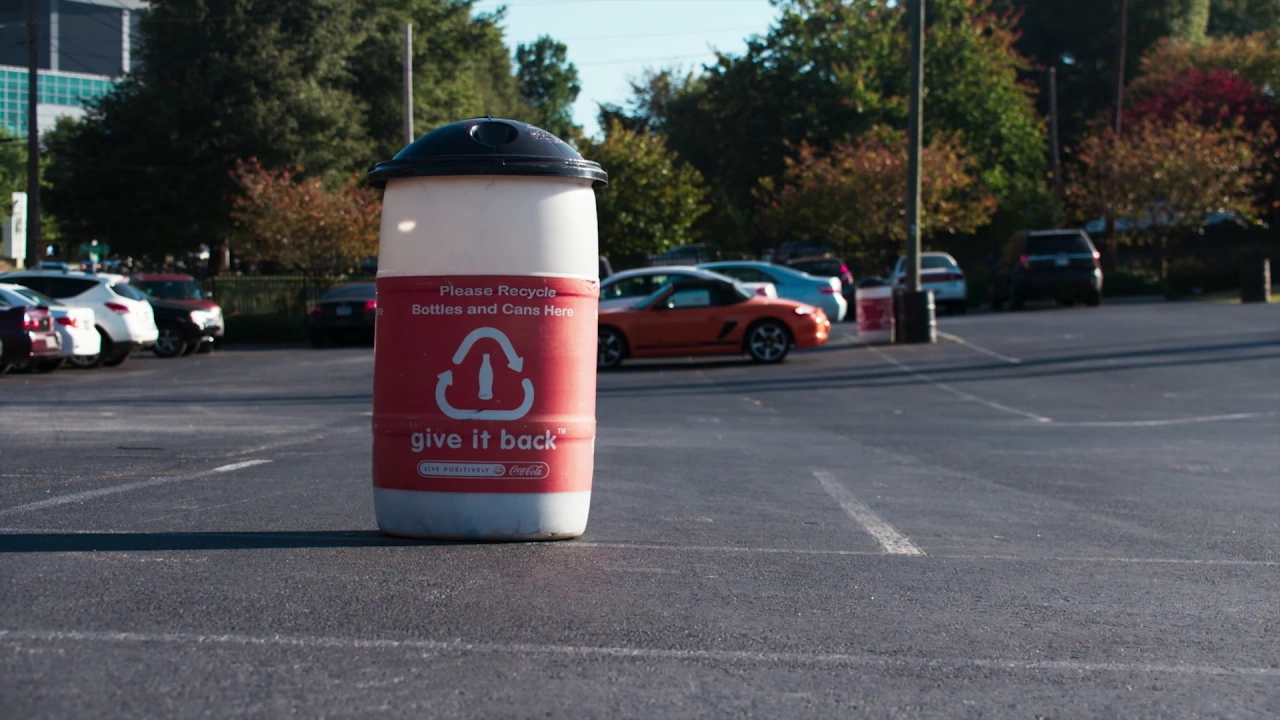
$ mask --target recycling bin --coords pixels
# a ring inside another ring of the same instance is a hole
[[[883,283],[878,284],[869,284],[855,289],[855,309],[858,340],[865,344],[888,344],[894,342],[895,317],[892,287]]]
[[[374,509],[378,526],[386,534],[415,538],[505,540],[565,539],[582,535],[588,519],[594,462],[599,252],[594,188],[607,184],[607,173],[549,132],[511,119],[478,118],[445,125],[422,137],[370,171],[369,184],[384,189],[378,269],[374,380],[372,465]]]

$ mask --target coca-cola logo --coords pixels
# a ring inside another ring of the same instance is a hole
[[[524,463],[506,463],[507,476],[512,478],[539,479],[546,477],[549,472],[549,466],[545,463],[538,462]]]

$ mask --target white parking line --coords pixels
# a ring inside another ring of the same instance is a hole
[[[231,634],[207,634],[172,632],[132,632],[45,630],[0,630],[0,642],[15,643],[86,642],[148,645],[225,646],[352,650],[377,650],[469,654],[526,655],[688,661],[694,660],[724,663],[768,663],[895,668],[947,668],[1037,672],[1147,674],[1280,678],[1280,668],[1177,663],[979,658],[936,658],[913,656],[835,653],[602,646],[504,642],[472,642],[457,640],[405,639]]]
[[[960,390],[917,371],[893,357],[874,347],[868,345],[868,349],[890,363],[916,378],[963,399],[981,404],[996,410],[1016,415],[1042,423],[1052,423],[1053,419],[982,398],[967,392]]]
[[[1274,416],[1280,412],[1267,412],[1243,413],[1168,419],[1164,420],[1130,421],[1104,421],[1054,422],[1055,426],[1070,427],[1159,427],[1252,419]]]
[[[70,494],[0,510],[0,516],[4,516],[43,509],[61,505],[80,502],[105,496],[140,489],[189,480],[225,473],[272,462],[271,460],[259,459],[234,463],[203,471],[182,475],[157,478],[88,491]]]
[[[830,473],[823,471],[814,471],[813,473],[827,493],[867,532],[874,537],[886,553],[900,555],[923,555],[923,552],[861,502]]]
[[[1017,358],[1011,357],[978,345],[953,334],[942,332],[937,332],[938,336],[950,341],[955,342],[980,353],[1011,364],[1021,364],[1022,360]]]

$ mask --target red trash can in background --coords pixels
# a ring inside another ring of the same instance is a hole
[[[594,458],[599,253],[594,188],[607,184],[607,174],[555,136],[527,124],[505,119],[479,118],[446,125],[422,137],[371,171],[370,184],[384,189],[377,283],[378,311],[374,369],[373,462],[374,507],[379,529],[391,535],[424,538],[520,540],[573,538],[584,533],[589,511]]]
[[[894,342],[895,320],[893,288],[885,284],[868,284],[857,288],[855,292],[855,308],[858,339],[865,344],[888,344]]]

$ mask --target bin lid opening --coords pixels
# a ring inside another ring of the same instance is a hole
[[[447,124],[417,139],[389,160],[377,163],[369,173],[368,182],[373,187],[384,188],[389,180],[412,177],[486,175],[559,177],[589,179],[595,187],[604,187],[608,184],[607,174],[598,163],[587,160],[563,140],[544,130],[516,120],[482,117]]]

